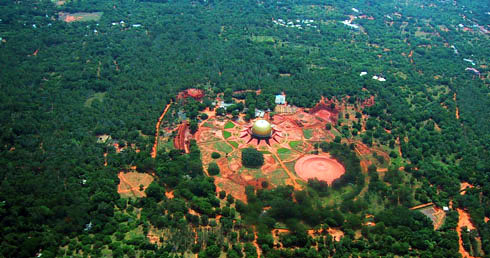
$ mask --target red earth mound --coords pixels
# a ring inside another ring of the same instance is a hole
[[[319,180],[325,181],[330,185],[336,179],[340,178],[345,172],[344,167],[340,163],[326,155],[308,155],[301,158],[296,162],[295,166],[295,170],[299,177],[305,180],[316,178]]]
[[[204,96],[204,92],[203,90],[191,88],[192,89],[188,89],[179,93],[177,97],[179,99],[184,99],[188,97],[195,98],[193,99],[199,100],[203,98]]]

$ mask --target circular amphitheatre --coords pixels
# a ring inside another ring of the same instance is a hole
[[[336,160],[326,155],[306,155],[297,161],[294,168],[296,172],[299,177],[305,180],[316,178],[322,181],[326,181],[330,186],[334,180],[340,178],[345,172],[344,167]]]

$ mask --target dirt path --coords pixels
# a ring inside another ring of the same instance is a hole
[[[101,74],[101,61],[98,62],[97,73],[97,78],[100,78]]]
[[[396,143],[398,146],[398,151],[399,157],[403,157],[402,151],[401,148],[401,142],[399,137],[397,137],[396,142]]]
[[[283,169],[285,170],[289,177],[292,182],[293,186],[295,190],[300,190],[302,189],[296,181],[296,176],[293,174],[291,172],[285,165],[279,157],[276,152],[274,152],[270,146],[269,149],[269,150],[272,155],[276,158]]]
[[[155,141],[152,149],[151,156],[152,158],[156,158],[157,150],[159,135],[159,129],[162,121],[165,115],[168,111],[170,107],[172,104],[172,102],[170,102],[166,107],[161,115],[158,120],[156,126]]]
[[[469,254],[463,247],[462,237],[461,233],[462,227],[466,227],[471,230],[475,230],[475,227],[471,221],[470,215],[465,211],[459,208],[457,208],[458,216],[459,214],[459,219],[458,224],[456,230],[458,234],[459,240],[458,238],[459,246],[459,252],[462,256],[464,258],[475,258]],[[461,182],[460,185],[460,195],[465,195],[466,191],[466,189],[474,187],[474,186],[466,182]],[[451,207],[452,205],[452,199],[450,205]]]
[[[410,59],[410,61],[413,65],[413,57],[412,59],[413,54],[413,50],[412,49],[408,56]]]
[[[257,241],[257,237],[258,239],[257,233],[254,225],[253,229],[254,233],[254,238],[253,245],[255,246],[256,250],[258,256],[256,257],[260,258],[261,256],[261,249],[260,249],[258,244]]]
[[[463,247],[462,235],[461,233],[462,227],[466,227],[471,230],[474,230],[475,228],[471,221],[470,222],[470,217],[468,213],[463,210],[458,208],[457,210],[459,217],[459,219],[457,227],[457,231],[459,239],[458,241],[459,243],[459,252],[462,256],[464,258],[475,258],[469,254]]]
[[[454,103],[455,101],[456,109],[455,113],[456,119],[460,120],[459,119],[459,109],[456,102],[456,97],[457,97],[456,93],[454,93],[453,97]]]

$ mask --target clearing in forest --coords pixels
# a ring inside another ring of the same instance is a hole
[[[99,21],[101,17],[103,14],[103,12],[94,12],[90,13],[82,12],[73,13],[59,12],[58,15],[59,16],[59,20],[64,21],[68,23],[73,22],[80,22],[95,21]]]
[[[118,186],[118,192],[123,198],[138,197],[146,197],[145,190],[151,183],[154,180],[152,176],[148,174],[135,172],[120,172],[118,175],[120,182]]]
[[[205,174],[210,163],[215,162],[218,166],[220,171],[218,175],[214,175],[215,183],[218,192],[223,190],[237,199],[246,202],[245,187],[251,185],[258,189],[265,188],[272,188],[284,185],[290,185],[299,190],[305,186],[308,179],[315,178],[325,181],[330,184],[345,173],[343,165],[319,149],[317,143],[334,141],[335,136],[343,137],[341,132],[333,128],[327,130],[326,124],[337,125],[339,111],[348,108],[352,121],[364,123],[366,118],[355,118],[356,113],[352,105],[333,100],[323,99],[314,107],[309,109],[293,107],[294,112],[265,114],[266,118],[271,124],[278,136],[266,143],[266,141],[251,140],[247,135],[247,131],[255,121],[245,121],[243,114],[234,119],[230,116],[218,116],[209,107],[203,111],[208,117],[199,122],[197,131],[192,135],[189,130],[189,126],[182,130],[182,125],[189,125],[186,121],[177,128],[167,128],[167,131],[177,130],[177,135],[174,140],[176,149],[184,149],[192,139],[195,140],[200,150]],[[253,147],[263,154],[264,164],[259,168],[247,168],[242,165],[241,157],[243,148]],[[360,147],[355,149],[362,159],[372,159],[373,152],[389,161],[389,157],[385,150],[367,147],[358,140],[354,141]],[[373,98],[361,103],[360,108],[374,104]],[[211,158],[212,153],[219,153],[219,158]],[[367,173],[367,165],[362,171]],[[370,164],[377,164],[373,160]]]
[[[96,93],[91,97],[86,100],[84,104],[84,107],[91,107],[92,104],[94,100],[98,100],[99,102],[103,102],[103,100],[106,94],[106,92],[100,93],[102,92],[97,92],[99,93]]]
[[[220,170],[220,174],[215,177],[215,183],[219,191],[224,190],[242,201],[246,201],[245,186],[252,185],[258,188],[268,188],[283,185],[291,185],[297,189],[303,188],[299,182],[306,182],[307,178],[303,178],[295,173],[294,163],[303,156],[315,150],[313,144],[320,141],[332,141],[333,137],[325,130],[325,123],[335,121],[336,113],[323,109],[315,110],[311,113],[301,108],[296,108],[296,112],[290,113],[277,114],[270,118],[271,123],[278,134],[277,141],[271,139],[268,145],[264,140],[259,143],[254,140],[249,142],[247,137],[243,137],[247,128],[254,122],[246,121],[241,117],[232,121],[224,117],[217,117],[213,114],[200,123],[198,130],[194,137],[201,151],[203,162],[205,168],[212,162],[216,162]],[[264,165],[257,169],[243,167],[241,163],[241,150],[248,147],[254,147],[264,154]],[[210,158],[213,152],[219,153],[221,158],[215,159]]]

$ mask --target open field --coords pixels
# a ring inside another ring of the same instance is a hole
[[[85,107],[91,107],[92,104],[94,100],[99,100],[97,101],[103,102],[104,98],[106,94],[106,92],[100,93],[102,92],[97,92],[99,93],[96,93],[91,97],[86,100],[84,104]]]
[[[118,192],[123,198],[134,197],[146,197],[145,190],[151,183],[153,181],[153,177],[151,175],[143,173],[131,172],[123,173],[125,172],[120,172],[118,175],[120,182],[118,186]]]
[[[101,17],[103,14],[103,12],[96,12],[88,13],[84,12],[70,13],[60,12],[58,13],[59,17],[59,20],[64,21],[68,23],[73,22],[80,22],[95,21],[99,21]]]

